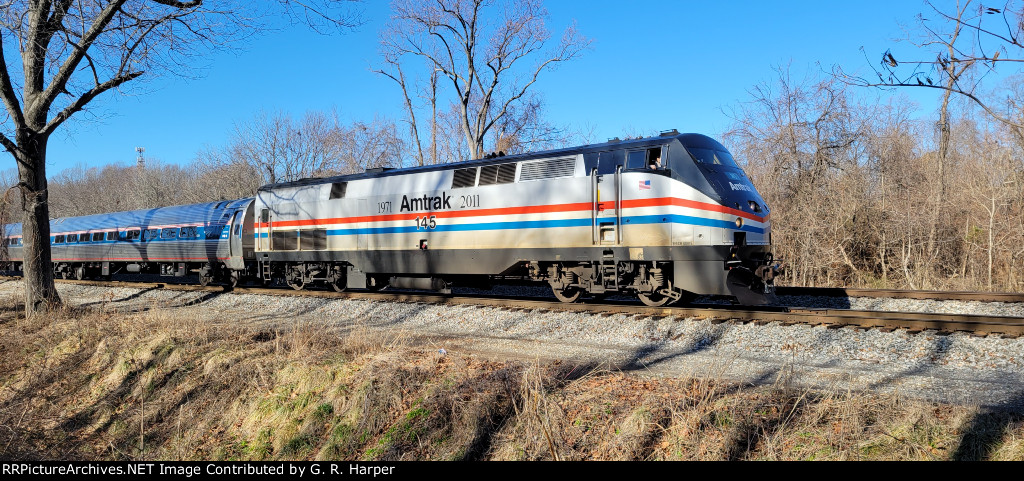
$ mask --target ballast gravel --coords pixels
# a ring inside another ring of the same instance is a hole
[[[777,304],[781,305],[814,308],[845,309],[899,312],[915,312],[984,315],[1014,317],[1024,317],[1024,303],[967,301],[948,301],[892,298],[850,297],[788,296],[779,296]]]
[[[190,315],[249,324],[255,329],[285,329],[292,323],[320,325],[341,335],[369,329],[445,352],[509,358],[574,361],[595,368],[674,377],[714,377],[742,383],[812,389],[874,391],[930,401],[1018,409],[1024,407],[1024,338],[976,337],[966,334],[939,335],[928,331],[916,334],[847,328],[831,329],[822,326],[737,324],[676,317],[663,318],[550,311],[526,311],[462,305],[431,305],[384,301],[106,287],[61,284],[57,286],[63,299],[73,304],[120,311],[147,309],[183,309]],[[930,312],[951,312],[1024,317],[1024,307],[1019,304],[858,298],[796,298],[782,301],[795,306]],[[21,281],[0,282],[0,296],[23,296]]]

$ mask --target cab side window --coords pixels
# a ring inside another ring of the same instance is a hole
[[[661,147],[646,149],[646,164],[649,169],[658,170],[666,168],[666,159],[663,158],[663,150]]]
[[[645,151],[632,151],[628,153],[627,160],[627,168],[632,170],[637,169],[641,169],[645,168],[646,164],[646,155]]]
[[[626,168],[630,170],[664,170],[667,166],[663,148],[659,146],[645,149],[632,151],[628,152]]]

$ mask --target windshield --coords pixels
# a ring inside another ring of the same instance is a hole
[[[705,148],[687,147],[688,152],[690,153],[698,164],[713,165],[721,165],[729,167],[738,168],[734,160],[729,152],[720,150],[714,150]]]

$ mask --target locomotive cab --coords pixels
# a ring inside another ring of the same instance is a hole
[[[768,216],[769,210],[765,202],[744,172],[739,167],[728,150],[716,141],[710,138],[695,134],[687,134],[681,141],[690,159],[677,159],[676,164],[692,163],[710,185],[714,195],[722,205],[764,217]]]
[[[715,199],[735,217],[735,228],[722,241],[725,245],[732,244],[723,267],[728,271],[726,282],[729,292],[743,304],[764,304],[770,302],[773,295],[773,281],[779,269],[771,263],[769,208],[750,180],[737,164],[728,149],[709,137],[697,134],[683,134],[679,139],[686,153],[673,159],[673,176],[692,185],[706,187],[701,191]],[[694,181],[697,174],[706,182]],[[750,221],[760,223],[762,227],[755,227]]]

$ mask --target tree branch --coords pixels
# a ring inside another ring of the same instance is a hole
[[[58,94],[65,89],[67,83],[93,43],[106,27],[127,0],[112,0],[94,20],[89,29],[78,44],[71,43],[73,51],[57,71],[50,83],[39,97],[31,99],[26,98],[26,109],[36,114],[47,112]]]
[[[47,135],[52,133],[56,128],[73,114],[83,109],[85,105],[98,95],[106,91],[117,87],[142,75],[144,71],[138,71],[119,76],[111,79],[91,89],[82,95],[59,113],[51,120],[47,124],[40,134]]]
[[[2,34],[0,34],[0,97],[11,116],[15,125],[15,129],[21,129],[25,127],[25,121],[22,109],[14,90],[6,62],[6,56],[4,51]]]
[[[0,145],[3,145],[7,151],[13,154],[18,150],[16,143],[11,140],[4,134],[0,133]]]
[[[182,2],[174,0],[150,0],[156,3],[172,7],[179,9],[188,9],[196,7],[202,5],[203,0],[195,0],[187,2]]]

